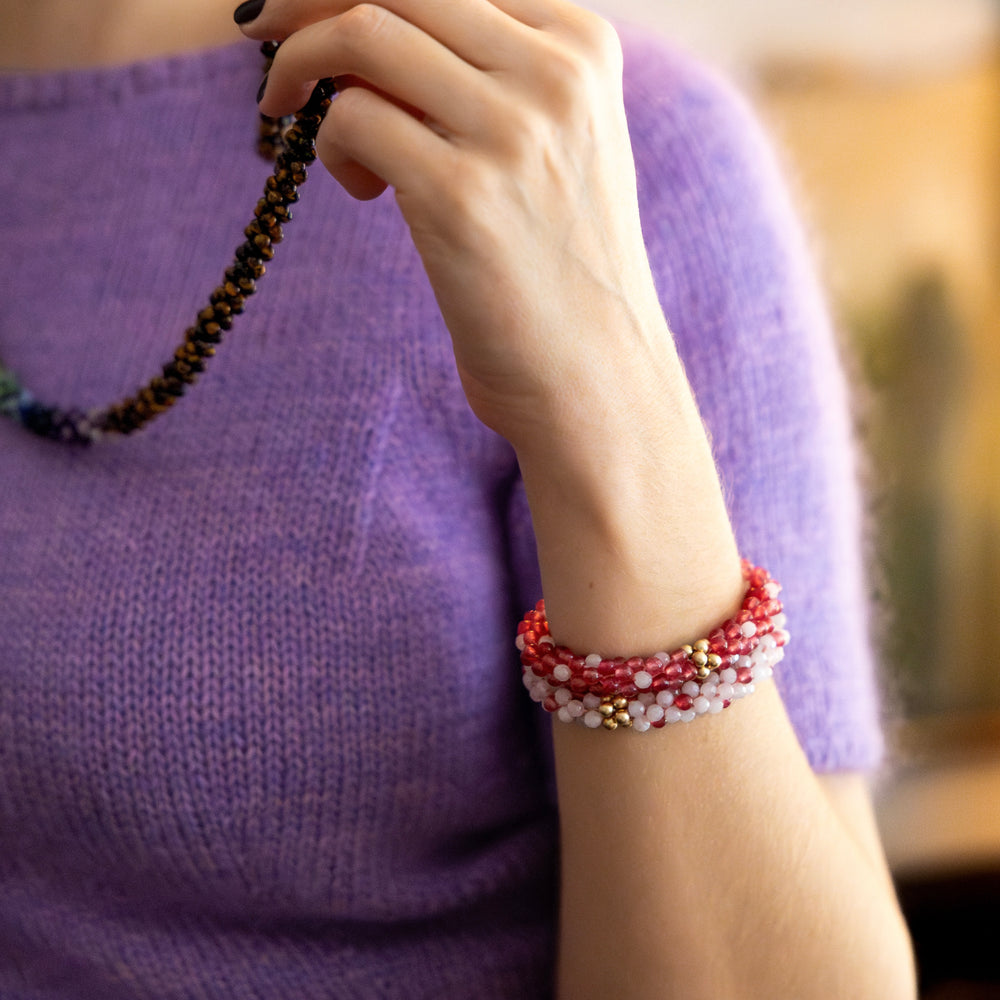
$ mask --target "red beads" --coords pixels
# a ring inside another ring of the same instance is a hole
[[[579,720],[590,726],[621,727],[662,728],[665,722],[721,710],[733,701],[732,692],[752,691],[757,674],[770,676],[769,664],[777,661],[787,640],[778,585],[764,569],[743,562],[743,572],[748,586],[739,611],[704,638],[673,652],[644,656],[602,658],[597,654],[582,656],[556,644],[549,632],[543,600],[524,616],[516,633],[526,685],[543,707],[566,721]]]

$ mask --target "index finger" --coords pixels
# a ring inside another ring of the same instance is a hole
[[[499,29],[504,22],[513,22],[528,28],[543,29],[575,24],[596,16],[564,0],[377,0],[377,4],[431,34],[450,47],[449,39],[434,29],[441,28],[458,42],[463,34],[467,34],[471,26]],[[239,24],[240,29],[249,37],[263,41],[269,39],[282,40],[312,23],[344,13],[353,7],[363,5],[356,0],[264,0],[261,8],[252,19]]]

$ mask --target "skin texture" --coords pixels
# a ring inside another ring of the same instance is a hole
[[[297,109],[318,77],[337,76],[342,88],[318,137],[320,157],[333,176],[356,198],[372,198],[389,186],[411,231],[451,335],[464,388],[476,415],[515,446],[531,503],[552,633],[566,646],[611,655],[667,649],[707,631],[736,608],[742,592],[738,557],[705,433],[655,294],[639,226],[632,162],[620,91],[621,53],[614,33],[601,19],[561,0],[385,0],[378,6],[342,0],[267,0],[263,14],[241,29],[252,38],[285,40],[268,79],[261,110],[277,116]],[[916,994],[908,940],[893,894],[861,776],[816,777],[804,759],[774,685],[764,684],[756,695],[719,716],[652,734],[608,734],[558,725],[555,736],[564,869],[558,996],[575,1000],[604,996],[710,998],[909,998]],[[0,17],[0,64],[27,68],[95,64],[208,45],[238,37],[228,2],[181,0],[168,6],[142,2],[8,0]],[[634,388],[626,407],[604,375],[611,369]],[[595,809],[596,788],[611,805]]]

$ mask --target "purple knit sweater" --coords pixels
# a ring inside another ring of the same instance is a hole
[[[458,384],[445,328],[391,196],[359,205],[316,169],[270,273],[206,376],[175,411],[137,436],[78,451],[52,445],[0,420],[0,996],[5,1000],[312,1000],[316,998],[541,998],[550,994],[556,831],[544,726],[522,690],[511,635],[520,612],[539,595],[530,532],[512,450],[471,416]],[[644,40],[627,38],[627,91],[650,254],[661,295],[711,433],[742,551],[782,580],[793,640],[779,680],[801,741],[818,770],[871,768],[881,753],[858,556],[858,515],[844,394],[828,322],[772,161],[739,101],[702,70]],[[242,47],[120,69],[0,79],[3,268],[0,272],[0,356],[39,397],[64,404],[100,405],[143,382],[167,357],[227,265],[268,171],[252,150],[260,66],[254,47]]]

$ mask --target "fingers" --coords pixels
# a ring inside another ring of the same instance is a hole
[[[578,8],[564,0],[457,0],[387,0],[385,5],[398,15],[416,23],[423,17],[437,21],[443,15],[460,23],[471,17],[477,19],[489,16],[491,10],[530,27],[541,28],[575,20]],[[357,0],[257,0],[239,5],[238,24],[248,36],[261,39],[283,38],[312,23],[342,13],[354,6]]]
[[[331,77],[350,85],[334,100],[317,140],[319,155],[332,174],[356,197],[373,197],[388,184],[430,191],[435,183],[448,191],[448,172],[459,162],[447,153],[464,150],[472,166],[487,158],[498,172],[523,171],[526,163],[544,161],[546,142],[556,160],[566,159],[561,135],[592,142],[595,134],[588,123],[620,85],[620,50],[615,33],[603,20],[562,0],[424,0],[265,0],[261,14],[242,27],[255,36],[285,39],[274,60],[261,103],[263,113],[277,117],[301,108],[317,79]]]
[[[488,69],[503,55],[504,38],[511,28],[524,25],[487,0],[377,0],[370,4],[353,0],[267,0],[260,15],[250,23],[241,26],[245,33],[261,40],[271,38],[284,40],[312,25],[347,14],[360,8],[375,8],[361,15],[362,20],[376,18],[378,10],[387,12],[428,34],[460,58],[477,68]]]
[[[307,25],[287,38],[273,61],[260,110],[275,117],[293,111],[302,105],[315,79],[351,75],[423,117],[429,117],[443,130],[463,134],[474,132],[483,119],[486,84],[483,76],[435,38],[384,8],[362,3],[337,16]]]
[[[609,40],[616,45],[617,39],[607,23],[597,15],[565,0],[372,0],[372,5],[385,10],[425,32],[469,64],[483,70],[504,69],[518,62],[528,38],[541,32],[572,38],[592,51],[598,50]],[[344,14],[358,6],[368,6],[355,0],[266,0],[255,18],[240,27],[245,33],[260,40],[275,39],[283,40],[315,23]]]
[[[317,137],[317,155],[326,168],[352,196],[364,200],[377,196],[388,186],[395,188],[398,196],[415,187],[422,187],[426,179],[437,176],[448,156],[447,143],[411,113],[366,86],[350,86],[334,100]]]

